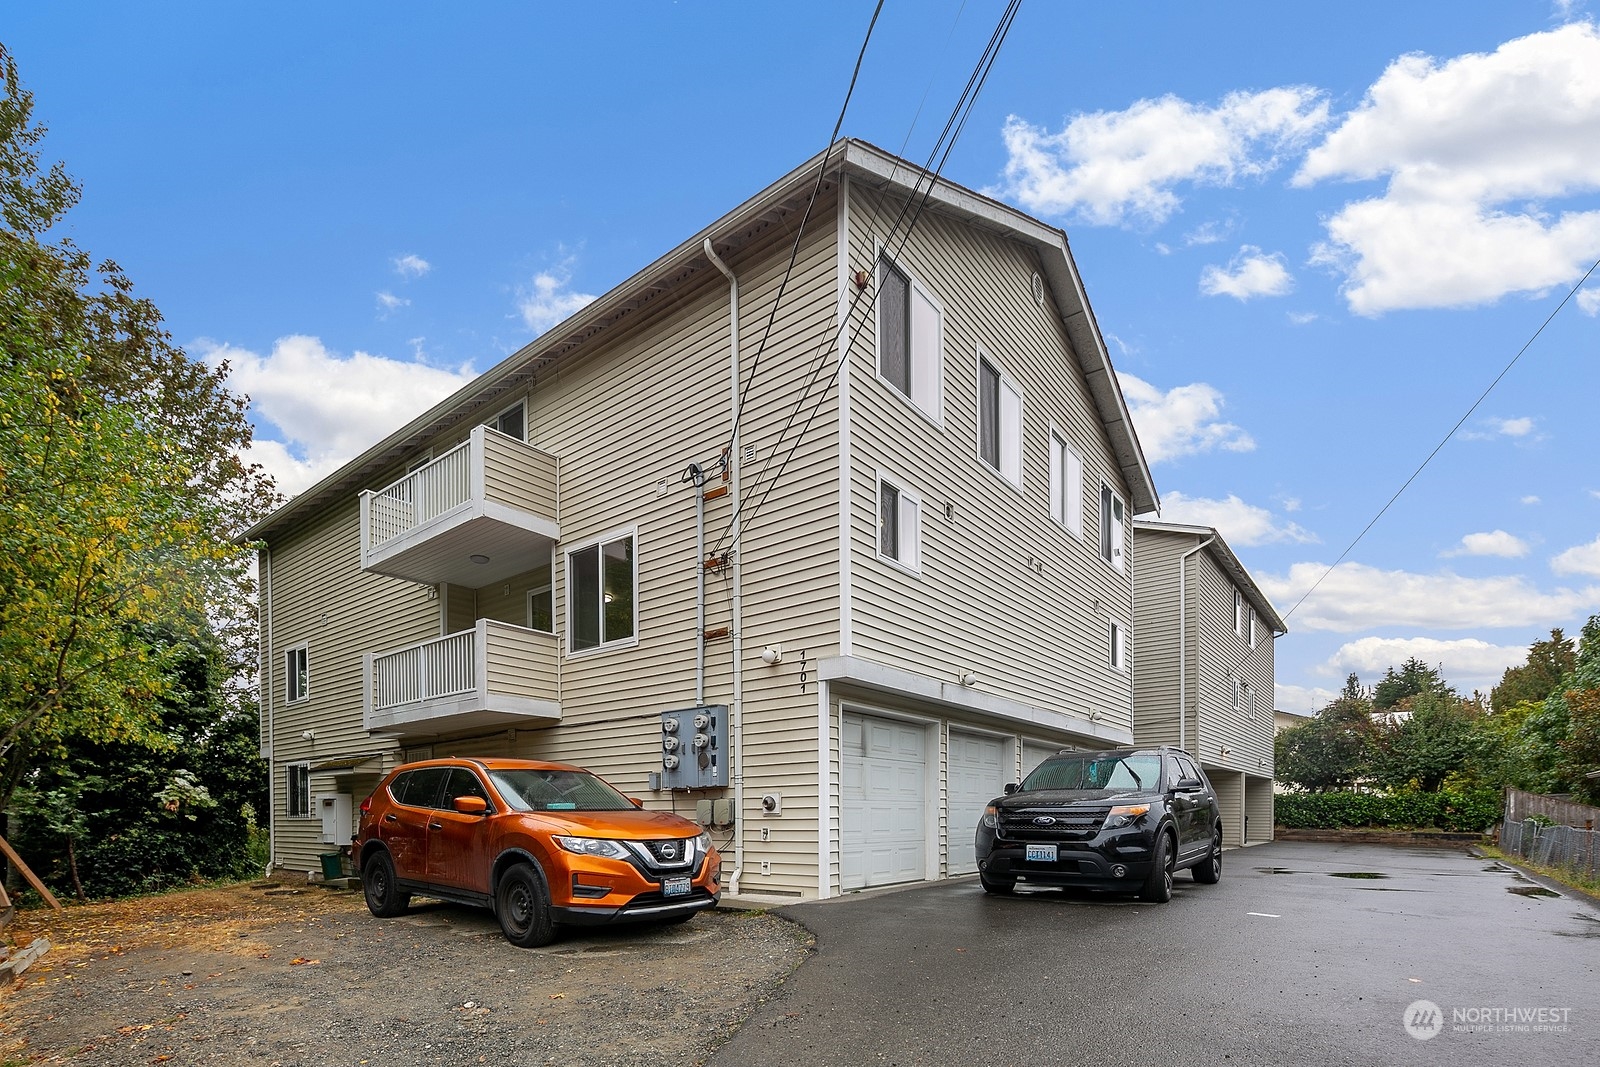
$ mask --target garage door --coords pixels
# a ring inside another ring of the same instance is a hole
[[[1022,748],[1022,774],[1024,778],[1045,759],[1054,754],[1062,748],[1071,746],[1051,745],[1045,743],[1024,741]]]
[[[926,851],[927,803],[927,731],[922,726],[848,712],[843,718],[841,836],[841,881],[845,890],[920,880],[927,877]]]
[[[986,805],[1003,792],[1005,784],[1013,780],[1011,765],[1015,751],[1012,740],[951,730],[948,761],[947,868],[950,875],[976,872],[973,842],[976,827]]]

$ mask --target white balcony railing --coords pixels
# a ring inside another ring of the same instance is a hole
[[[480,725],[508,724],[528,718],[560,719],[558,648],[555,635],[481,618],[472,629],[366,657],[367,730],[403,732],[434,732]]]
[[[368,550],[375,550],[472,498],[471,451],[469,440],[374,494],[369,506]]]

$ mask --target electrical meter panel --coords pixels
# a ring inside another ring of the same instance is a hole
[[[691,789],[725,787],[728,783],[728,764],[730,757],[728,742],[728,710],[726,706],[715,705],[663,712],[661,716],[662,784],[666,789]]]

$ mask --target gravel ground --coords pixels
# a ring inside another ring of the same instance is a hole
[[[10,932],[19,946],[44,935],[56,945],[0,1003],[0,1053],[4,1062],[128,1067],[151,1064],[265,1065],[338,1064],[379,1067],[488,1064],[650,1067],[701,1063],[807,957],[811,939],[801,928],[767,913],[714,910],[679,926],[578,931],[541,950],[522,950],[505,942],[488,911],[423,901],[401,918],[379,921],[368,914],[359,894],[265,883],[68,910],[65,920],[28,912]]]

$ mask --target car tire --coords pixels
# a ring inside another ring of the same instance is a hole
[[[1170,900],[1172,892],[1175,864],[1171,835],[1165,832],[1159,834],[1154,852],[1154,863],[1139,896],[1143,901],[1155,903],[1164,903]]]
[[[991,879],[980,874],[980,883],[984,891],[989,894],[1006,896],[1013,895],[1015,891],[1015,881],[1011,879]]]
[[[556,931],[551,912],[549,895],[543,878],[530,863],[519,863],[507,869],[500,878],[495,890],[495,912],[503,933],[507,940],[518,947],[531,948],[548,944],[554,939]]]
[[[362,869],[362,882],[365,900],[370,912],[375,916],[385,918],[398,916],[406,911],[412,895],[400,889],[392,859],[386,851],[380,849],[369,856]]]
[[[1219,824],[1214,829],[1208,854],[1192,869],[1194,881],[1204,884],[1215,884],[1220,881],[1222,870],[1222,831]]]

